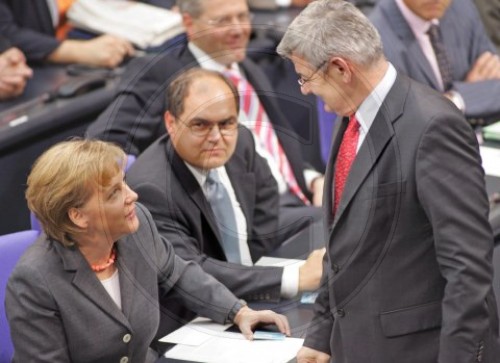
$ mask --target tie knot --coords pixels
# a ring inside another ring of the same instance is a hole
[[[440,29],[439,25],[435,24],[431,24],[426,32],[431,39],[440,39]]]
[[[360,125],[354,114],[349,117],[349,120],[347,128],[352,131],[356,131],[359,130]]]
[[[240,74],[231,69],[227,70],[222,73],[236,86],[234,87],[238,87],[238,85],[242,78]]]
[[[220,179],[218,174],[216,170],[215,169],[211,169],[208,173],[207,175],[206,182],[208,184],[213,184],[220,183]]]

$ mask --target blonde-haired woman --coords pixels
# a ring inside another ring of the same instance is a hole
[[[276,324],[283,333],[290,334],[287,318],[269,311],[255,311],[248,308],[221,284],[201,270],[197,264],[187,262],[177,257],[169,243],[160,238],[148,210],[136,203],[137,195],[125,184],[123,168],[126,159],[122,149],[104,142],[91,140],[71,140],[53,146],[37,160],[29,176],[26,194],[29,206],[40,221],[45,232],[19,261],[9,281],[6,296],[6,309],[15,350],[13,362],[43,361],[50,362],[153,362],[159,357],[150,347],[159,323],[158,296],[172,289],[180,293],[188,307],[199,314],[221,323],[233,321],[247,337],[251,338],[251,329],[259,322]]]

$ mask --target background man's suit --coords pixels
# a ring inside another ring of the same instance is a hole
[[[9,39],[12,45],[22,50],[29,62],[38,62],[42,61],[60,45],[60,41],[55,38],[55,29],[50,11],[46,0],[0,0],[0,33]],[[155,0],[137,0],[141,2],[148,3]]]
[[[176,256],[171,245],[162,241],[157,232],[150,214],[145,208],[137,204],[136,212],[140,222],[139,230],[117,241],[117,265],[119,273],[122,310],[117,307],[77,248],[66,248],[57,241],[50,241],[43,235],[22,257],[9,280],[6,298],[6,309],[11,328],[11,334],[16,350],[14,362],[28,362],[39,361],[59,363],[118,362],[123,356],[129,356],[129,362],[156,362],[157,356],[148,347],[153,340],[159,321],[158,294],[176,290],[183,291],[186,306],[221,323],[225,321],[236,299],[227,289],[193,263],[188,263]],[[39,318],[29,322],[27,327],[24,323],[32,310]],[[117,342],[112,346],[102,344],[103,338]],[[43,341],[36,341],[31,334],[40,337],[40,331],[44,332]],[[129,343],[123,342],[125,334],[132,334]]]
[[[436,92],[402,75],[398,75],[354,160],[337,212],[332,220],[333,171],[346,121],[342,123],[333,144],[325,181],[324,212],[327,217],[327,257],[324,264],[323,290],[318,298],[315,320],[311,325],[304,345],[331,354],[335,363],[386,362],[421,363],[425,362],[460,363],[482,362],[495,363],[500,355],[496,303],[491,289],[493,237],[487,220],[488,204],[476,138],[472,130],[455,107]]]
[[[165,97],[165,87],[183,70],[199,65],[192,53],[188,50],[187,44],[181,44],[165,54],[135,60],[127,69],[126,79],[121,82],[118,93],[113,102],[87,131],[87,136],[116,142],[120,145],[129,153],[137,155],[141,152],[155,140],[166,133],[163,123],[163,114],[167,108]],[[312,196],[306,185],[303,172],[305,165],[302,157],[300,140],[281,112],[272,86],[264,74],[249,58],[238,64],[245,76],[255,89],[264,108],[272,122],[279,140],[287,157],[300,188],[307,197]]]
[[[453,88],[461,95],[465,103],[465,113],[467,117],[486,117],[500,114],[500,80],[495,80],[467,83],[463,81],[479,55],[486,51],[496,53],[496,49],[488,38],[473,2],[469,0],[453,0],[446,12],[439,22],[445,47],[453,70]],[[386,57],[397,69],[410,77],[435,89],[440,89],[430,65],[420,47],[413,33],[394,0],[380,0],[370,15],[370,19],[378,30],[381,36]]]
[[[7,37],[13,45],[21,49],[29,61],[42,61],[59,46],[60,42],[55,37],[55,31],[51,15],[46,0],[0,0],[0,33]]]
[[[227,262],[221,246],[221,238],[213,212],[198,182],[178,154],[174,150],[168,135],[164,135],[141,154],[127,174],[127,180],[132,189],[138,193],[139,199],[151,212],[161,235],[171,242],[180,257],[198,262],[205,271],[211,274],[224,284],[237,296],[249,300],[279,300],[281,284],[282,268],[276,268],[245,266]],[[238,141],[235,152],[226,165],[226,169],[237,198],[246,217],[249,249],[254,262],[264,254],[276,248],[278,201],[277,185],[265,161],[255,152],[253,139],[249,130],[242,126],[239,129]]]

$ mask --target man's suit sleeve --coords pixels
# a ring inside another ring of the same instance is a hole
[[[161,236],[171,243],[174,247],[177,255],[188,261],[193,261],[200,265],[204,271],[210,274],[225,285],[232,293],[241,298],[249,300],[256,300],[279,301],[283,268],[273,267],[246,266],[216,259],[208,256],[200,249],[200,241],[193,236],[192,229],[201,227],[192,225],[193,223],[176,204],[166,193],[157,186],[149,182],[142,182],[133,186],[134,190],[139,194],[140,202],[146,206],[151,213]],[[203,217],[199,215],[196,222],[200,224]]]
[[[442,306],[442,322],[440,342],[439,363],[464,363],[474,361],[481,344],[489,344],[481,341],[487,336],[491,317],[497,314],[488,311],[487,296],[491,293],[493,237],[488,220],[488,200],[485,192],[484,177],[475,136],[469,125],[458,115],[453,112],[446,112],[431,120],[421,138],[416,157],[416,177],[418,198],[432,226],[437,261],[442,275],[446,281]]]
[[[323,260],[323,273],[320,286],[319,293],[314,306],[314,316],[308,328],[306,337],[303,345],[305,346],[331,355],[330,346],[330,338],[333,328],[333,318],[329,301],[329,296],[328,273],[330,264],[328,262],[328,253],[326,253]]]
[[[2,0],[0,3],[0,34],[8,38],[12,46],[19,48],[25,55],[28,61],[42,61],[60,45],[60,41],[53,36],[27,28],[18,25],[14,16],[6,1]],[[33,4],[30,6],[45,6],[45,4]],[[47,15],[50,16],[50,15],[47,9]]]
[[[165,93],[169,83],[179,74],[183,68],[179,62],[170,55],[162,54],[135,59],[128,65],[112,102],[89,127],[86,133],[86,137],[100,139],[116,143],[122,147],[128,154],[138,155],[160,136],[166,133],[163,116],[167,106],[165,98]]]
[[[466,82],[460,81],[454,82],[452,88],[458,92],[464,100],[465,106],[465,112],[467,117],[487,117],[500,116],[500,103],[498,100],[500,93],[500,79],[474,82]],[[455,21],[460,18],[460,23],[464,22],[470,25],[466,28],[472,32],[468,44],[463,45],[468,47],[467,52],[471,60],[471,68],[482,53],[486,52],[497,53],[496,49],[488,36],[473,2],[469,1],[460,1],[460,6],[455,13],[453,26],[457,27],[464,26],[459,24]],[[461,57],[454,57],[458,62]],[[453,31],[460,31],[458,29]]]

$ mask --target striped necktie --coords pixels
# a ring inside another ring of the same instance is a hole
[[[280,143],[273,126],[268,117],[252,85],[238,73],[231,71],[224,73],[234,84],[240,95],[240,108],[251,122],[247,125],[256,136],[259,142],[264,149],[268,151],[278,166],[280,173],[286,182],[291,193],[295,195],[307,205],[311,205],[309,201],[303,193],[298,184],[288,159]]]
[[[453,80],[452,75],[452,69],[451,64],[447,55],[443,40],[442,39],[440,30],[439,26],[435,24],[431,24],[427,32],[431,44],[435,54],[443,85],[443,90],[447,91],[451,88]]]
[[[335,214],[339,205],[352,164],[356,156],[358,140],[359,140],[359,129],[360,125],[353,114],[349,119],[349,122],[342,139],[335,165],[335,181],[333,214]]]

